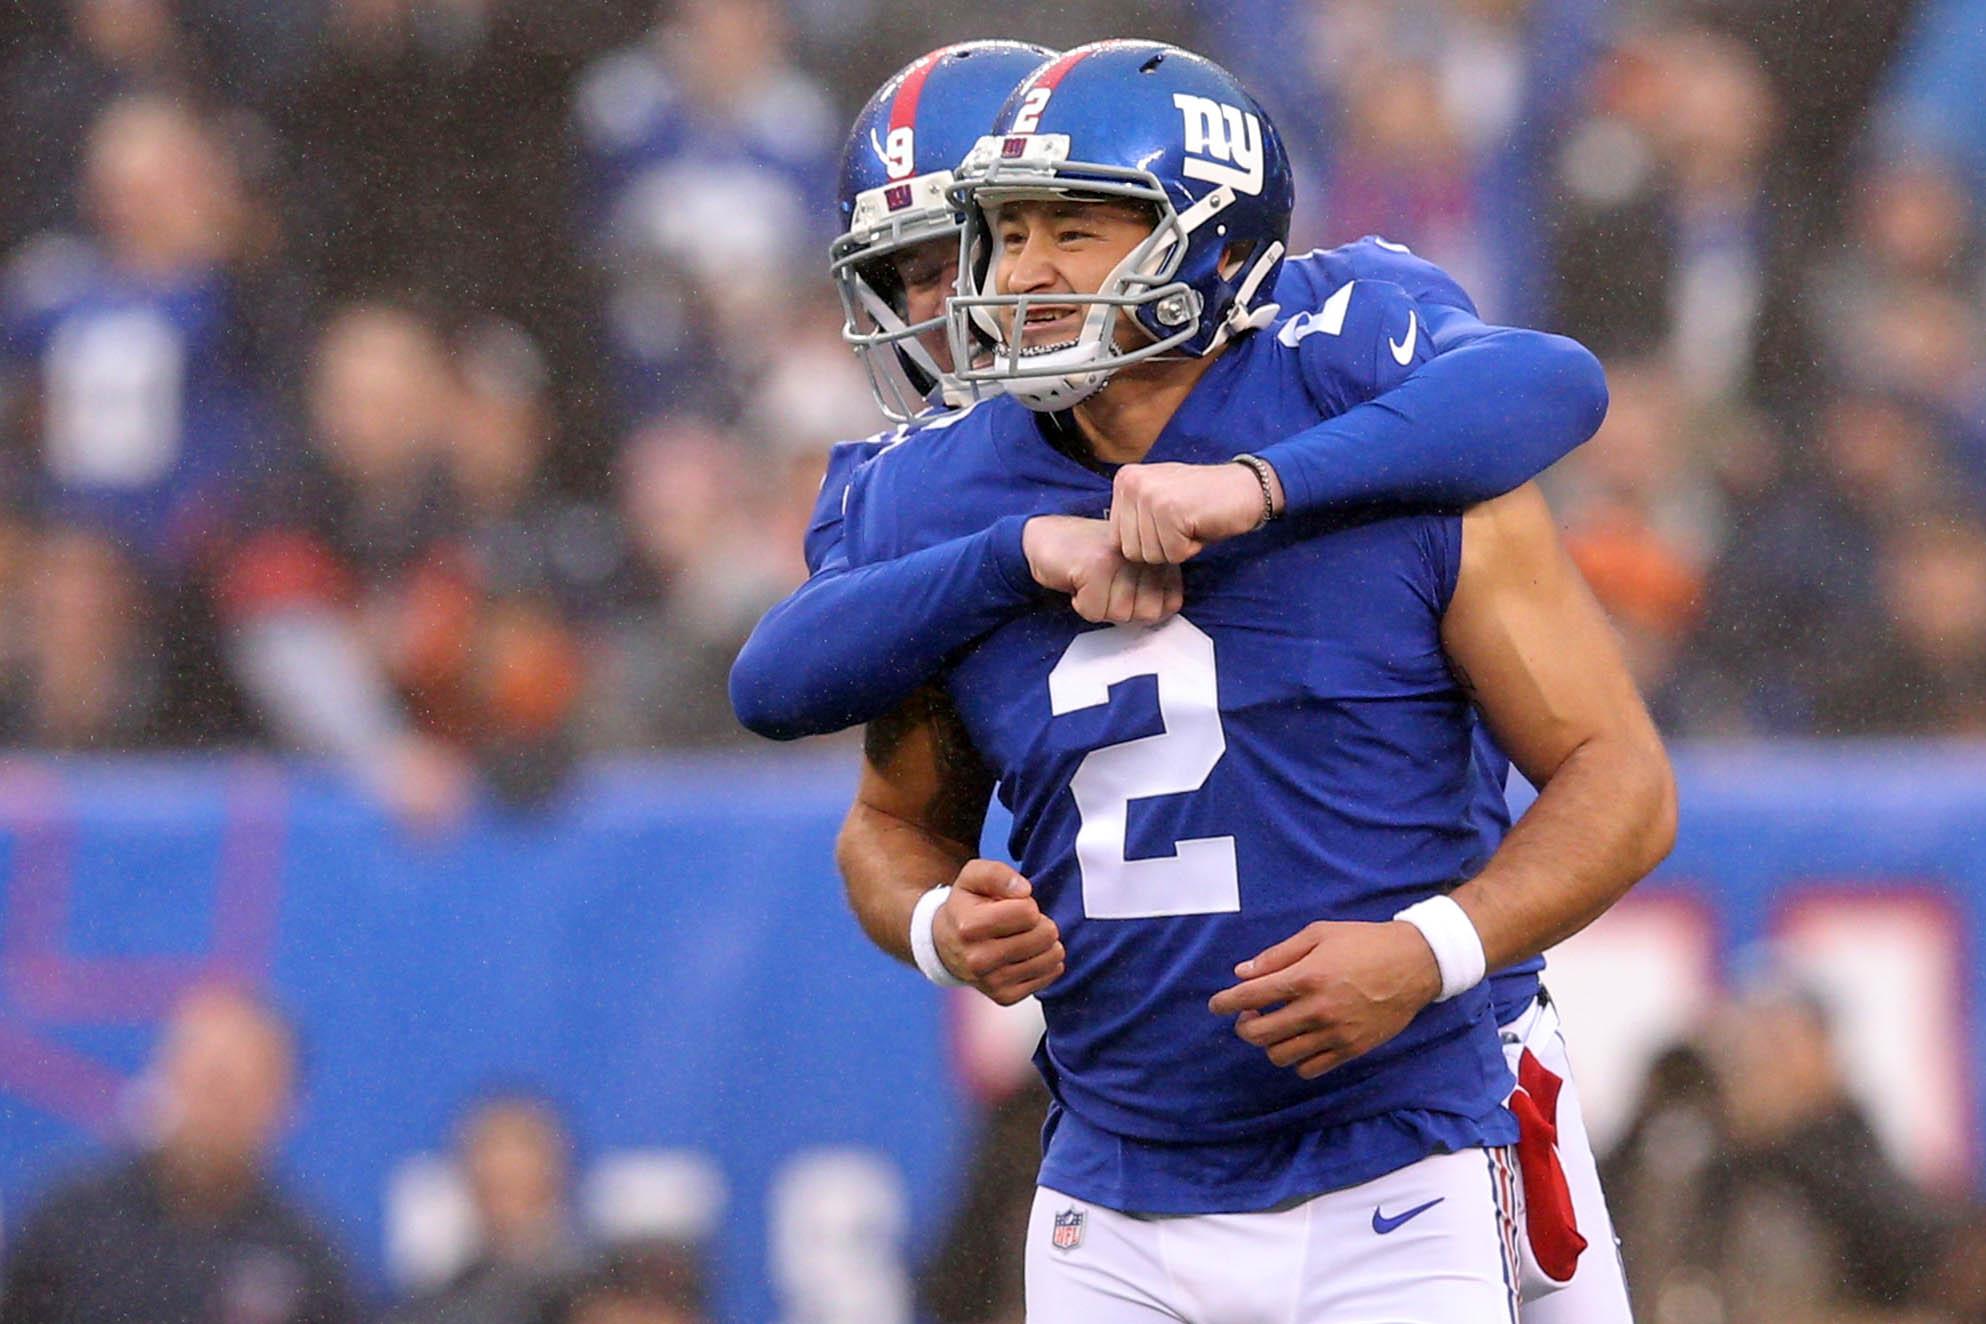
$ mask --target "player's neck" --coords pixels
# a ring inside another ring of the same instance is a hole
[[[1211,355],[1201,358],[1150,360],[1120,370],[1100,391],[1074,407],[1072,413],[1096,460],[1110,465],[1140,462],[1149,452],[1174,414],[1217,356]]]

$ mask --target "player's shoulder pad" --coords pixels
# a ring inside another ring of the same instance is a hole
[[[1390,390],[1433,354],[1412,297],[1396,283],[1373,280],[1354,280],[1342,285],[1313,310],[1299,312],[1281,321],[1272,331],[1278,347],[1295,355],[1303,380],[1320,405],[1335,413]]]
[[[955,505],[946,497],[987,465],[998,465],[993,446],[994,405],[1019,406],[994,398],[955,411],[919,418],[883,437],[880,445],[849,472],[843,511],[856,527],[867,556],[897,555],[917,545],[924,523],[941,517]]]
[[[1328,283],[1326,295],[1350,280],[1386,281],[1401,286],[1414,301],[1460,309],[1475,317],[1478,313],[1472,298],[1452,276],[1436,264],[1415,254],[1406,246],[1373,234],[1329,250],[1317,250],[1285,263],[1285,271],[1296,268],[1298,280],[1311,284]],[[1284,285],[1279,281],[1276,291],[1285,311],[1315,305],[1283,298]]]

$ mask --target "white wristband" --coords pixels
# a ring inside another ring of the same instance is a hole
[[[1437,1002],[1449,1000],[1479,984],[1486,974],[1486,956],[1480,937],[1466,913],[1451,896],[1441,895],[1414,904],[1397,913],[1393,919],[1412,924],[1422,935],[1433,952],[1442,986]]]
[[[951,886],[939,886],[925,892],[915,906],[910,923],[910,945],[916,965],[931,982],[941,987],[952,988],[965,986],[966,982],[954,975],[944,963],[936,948],[934,928],[936,914],[952,893]]]

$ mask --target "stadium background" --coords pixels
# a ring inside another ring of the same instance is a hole
[[[0,411],[0,924],[0,1208],[10,1229],[74,1166],[131,1139],[158,1022],[191,988],[219,979],[266,988],[303,1033],[305,1089],[280,1169],[384,1307],[473,1254],[474,1224],[446,1155],[459,1112],[495,1086],[542,1092],[575,1136],[574,1233],[592,1249],[631,1239],[690,1245],[710,1270],[712,1320],[893,1321],[1008,1319],[997,1209],[1027,1132],[1014,1026],[986,1021],[870,952],[842,913],[827,857],[854,746],[774,751],[733,727],[721,678],[756,614],[792,586],[824,446],[876,425],[822,274],[841,127],[876,81],[932,44],[971,36],[1176,38],[1230,64],[1276,113],[1300,165],[1298,243],[1387,234],[1451,268],[1490,317],[1573,333],[1607,360],[1615,405],[1604,431],[1547,480],[1573,550],[1622,632],[1684,773],[1683,841],[1659,876],[1560,960],[1557,977],[1647,1320],[1986,1319],[1979,1215],[1981,901],[1985,888],[1986,652],[1986,368],[1979,238],[1986,172],[1986,3],[1975,0],[1450,0],[1079,0],[1052,6],[836,0],[26,0],[0,9]],[[1840,1087],[1801,1034],[1819,1008],[1843,1071]]]

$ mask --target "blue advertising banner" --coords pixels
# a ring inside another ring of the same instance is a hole
[[[427,839],[394,825],[340,777],[265,760],[17,760],[0,767],[0,1204],[11,1227],[50,1183],[118,1138],[130,1089],[163,1013],[185,989],[216,977],[264,983],[302,1027],[307,1090],[283,1169],[377,1286],[387,1282],[394,1182],[412,1157],[444,1151],[461,1105],[492,1083],[536,1083],[567,1111],[587,1165],[634,1151],[702,1155],[713,1178],[719,1319],[745,1324],[826,1317],[801,1298],[841,1290],[901,1302],[904,1267],[935,1242],[964,1165],[969,1108],[948,1058],[944,1001],[915,974],[874,952],[846,913],[832,866],[832,840],[853,781],[848,749],[823,754],[623,763],[591,767],[555,806],[525,817],[485,808],[459,832]],[[1980,1124],[1977,953],[1986,876],[1986,750],[1909,746],[1698,749],[1682,759],[1685,825],[1675,857],[1624,912],[1637,920],[1595,930],[1614,963],[1650,953],[1651,986],[1715,980],[1733,952],[1766,933],[1791,933],[1823,956],[1864,943],[1870,968],[1923,969],[1927,950],[1949,961],[1922,997],[1943,997],[1920,1051],[1952,1059],[1943,1115],[1898,1116],[1902,1142],[1969,1162]],[[833,1239],[833,1220],[811,1224],[794,1200],[848,1198],[850,1172],[864,1174],[869,1229],[901,1237],[861,1290],[825,1283],[846,1269],[809,1265],[807,1249]],[[1596,1062],[1616,1035],[1589,1016]],[[1578,952],[1569,952],[1564,978],[1579,983]]]

